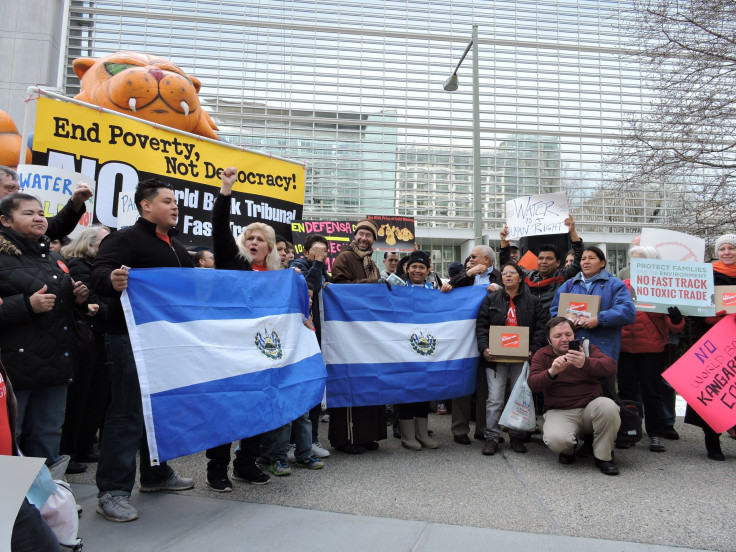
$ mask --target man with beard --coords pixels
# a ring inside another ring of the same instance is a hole
[[[379,446],[377,441],[386,439],[386,418],[385,405],[330,408],[329,440],[335,449],[349,454],[361,454],[367,450],[376,450]],[[377,229],[373,222],[364,218],[355,225],[354,240],[345,251],[341,252],[334,261],[332,269],[332,279],[334,284],[349,283],[377,283],[380,276],[378,268],[371,258],[373,251],[372,247],[377,235]]]

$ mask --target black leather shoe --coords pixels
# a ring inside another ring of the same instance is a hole
[[[572,455],[567,455],[563,453],[560,453],[558,457],[558,462],[561,464],[566,465],[574,464],[576,459],[574,454]]]
[[[468,445],[472,444],[467,434],[462,434],[464,435],[454,435],[453,439],[455,443],[463,445]]]
[[[679,440],[680,437],[678,432],[671,426],[666,426],[663,435],[665,439],[672,440]]]
[[[618,469],[613,461],[603,461],[596,458],[595,460],[595,464],[603,474],[608,475],[617,475],[620,473]]]
[[[68,465],[65,474],[78,474],[86,472],[88,468],[85,464],[73,461],[70,461]]]

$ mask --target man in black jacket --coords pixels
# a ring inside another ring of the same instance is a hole
[[[185,247],[175,240],[178,209],[171,184],[153,179],[137,184],[135,202],[141,216],[134,225],[107,236],[101,243],[91,273],[92,286],[99,294],[113,297],[108,309],[106,348],[110,361],[111,403],[107,413],[97,472],[98,498],[97,511],[110,521],[123,522],[138,519],[138,513],[128,500],[135,482],[136,464],[136,453],[140,448],[141,491],[184,490],[194,487],[194,480],[180,477],[165,462],[157,466],[150,466],[148,447],[145,438],[141,394],[136,367],[120,299],[121,292],[128,287],[128,268],[178,267],[193,268],[193,263]]]

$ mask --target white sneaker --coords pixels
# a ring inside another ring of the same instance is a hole
[[[287,453],[287,458],[288,462],[292,462],[293,464],[296,460],[295,455],[295,446],[294,444],[290,444]]]
[[[316,442],[312,444],[312,454],[317,458],[325,458],[330,456],[330,452],[321,446],[320,442]]]

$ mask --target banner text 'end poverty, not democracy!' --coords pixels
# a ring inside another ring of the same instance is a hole
[[[69,118],[54,116],[54,137],[100,144],[104,141],[108,144],[115,146],[123,145],[132,148],[151,151],[164,154],[165,170],[164,174],[181,177],[203,178],[208,180],[215,179],[219,180],[224,167],[220,167],[209,161],[201,161],[200,154],[196,149],[196,144],[182,140],[175,136],[171,139],[159,138],[144,133],[125,130],[121,125],[107,124],[108,137],[101,139],[99,123],[93,122],[87,126],[70,122]],[[253,186],[268,186],[281,188],[286,192],[297,189],[297,178],[295,173],[287,174],[273,174],[262,172],[238,170],[236,182]]]

